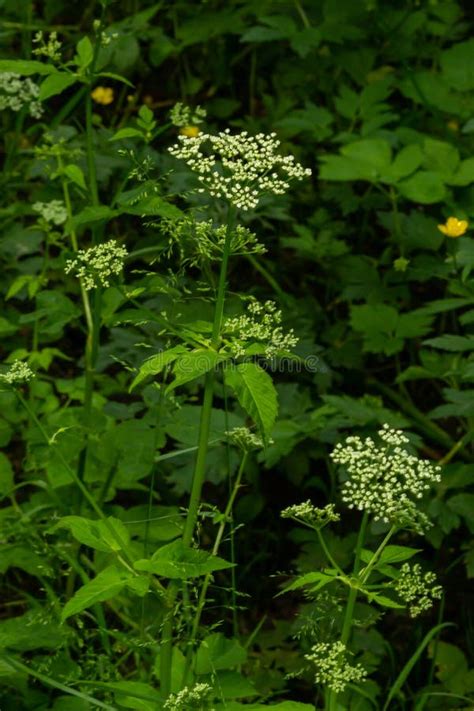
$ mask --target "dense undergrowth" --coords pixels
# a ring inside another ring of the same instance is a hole
[[[1,0],[0,102],[2,129],[0,376],[0,708],[4,711],[110,709],[336,711],[472,709],[474,702],[474,396],[474,244],[469,222],[474,221],[474,47],[471,3],[445,0],[213,0],[203,1],[93,0],[87,3]]]

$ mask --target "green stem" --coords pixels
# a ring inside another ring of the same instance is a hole
[[[204,394],[199,427],[198,448],[194,471],[189,505],[182,537],[184,546],[189,547],[192,541],[197,520],[203,484],[205,479],[206,465],[214,391],[215,372],[211,370],[206,374],[205,381]],[[171,690],[171,678],[173,639],[173,615],[175,604],[179,589],[179,583],[171,582],[167,592],[165,616],[162,629],[160,661],[160,688],[164,699],[168,698]],[[235,208],[229,207],[225,242],[219,277],[215,307],[212,335],[212,345],[217,349],[219,342],[224,310],[228,265],[230,253],[231,241],[236,215]]]
[[[373,556],[366,567],[360,571],[360,580],[363,585],[368,579],[371,571],[379,559],[384,549],[390,540],[397,530],[396,526],[392,526],[377,549],[374,553]]]
[[[352,626],[354,610],[358,592],[357,587],[350,587],[345,613],[341,635],[341,642],[346,646],[350,637]],[[359,572],[361,563],[361,552],[363,547],[368,521],[368,513],[364,512],[359,532],[355,551],[355,555],[353,571],[353,577],[357,576]],[[329,711],[337,711],[337,692],[331,691],[329,695]]]
[[[184,672],[182,686],[186,686],[191,664],[193,650],[197,635],[201,618],[206,601],[207,593],[211,580],[212,574],[208,573],[205,577],[200,592],[196,611],[193,622]],[[213,556],[217,556],[227,523],[230,519],[236,497],[241,485],[242,478],[248,459],[248,452],[245,452],[240,464],[238,472],[225,510],[216,537],[212,551]]]
[[[324,553],[326,557],[331,564],[334,569],[336,569],[341,576],[346,577],[343,571],[340,567],[336,562],[330,552],[320,529],[315,529],[318,537],[319,542]]]

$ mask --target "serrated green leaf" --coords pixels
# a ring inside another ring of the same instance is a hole
[[[131,391],[141,382],[148,377],[161,373],[166,366],[176,360],[181,355],[188,352],[184,346],[178,345],[147,359],[140,368],[138,375],[135,377],[130,386],[129,391]]]
[[[158,549],[151,559],[144,559],[137,561],[134,565],[136,570],[148,572],[167,578],[184,580],[233,567],[233,564],[226,561],[205,551],[186,547],[180,539]]]
[[[106,521],[102,520],[91,520],[84,517],[71,515],[64,517],[53,527],[52,531],[62,528],[67,528],[79,542],[98,550],[107,552],[123,550],[129,545],[130,539],[128,530],[120,520],[109,516]]]
[[[192,351],[187,352],[183,355],[178,356],[174,363],[173,370],[174,379],[167,388],[168,392],[188,382],[190,382],[214,369],[221,363],[230,357],[224,357],[215,351],[208,349],[197,349]]]
[[[257,363],[247,362],[225,370],[224,376],[225,382],[233,391],[242,407],[258,426],[264,438],[268,439],[274,426],[278,410],[277,393],[269,374],[262,369]]]
[[[61,620],[64,621],[71,616],[80,612],[96,603],[108,600],[119,594],[124,588],[133,575],[122,568],[113,565],[104,569],[93,579],[77,590],[75,594],[66,604],[62,611]]]
[[[115,210],[105,205],[101,205],[97,206],[88,206],[72,218],[72,225],[74,229],[80,226],[90,224],[104,220],[108,221],[114,217],[121,214],[119,210]]]

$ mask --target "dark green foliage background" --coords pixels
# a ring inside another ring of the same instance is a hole
[[[301,649],[292,637],[305,616],[319,615],[298,596],[273,597],[290,572],[312,570],[323,562],[314,540],[279,519],[280,508],[311,498],[317,506],[337,499],[337,483],[327,454],[348,433],[371,434],[383,423],[406,429],[425,457],[440,460],[451,452],[427,511],[435,524],[428,534],[425,555],[446,591],[443,605],[415,622],[388,612],[376,630],[361,625],[355,639],[380,690],[387,689],[400,666],[436,621],[454,622],[420,659],[396,708],[411,710],[425,688],[459,697],[431,697],[416,709],[470,708],[474,692],[474,451],[472,444],[474,413],[474,243],[471,234],[448,240],[436,229],[450,214],[474,222],[474,49],[472,8],[468,2],[391,0],[195,1],[157,2],[123,0],[110,3],[105,12],[107,26],[119,36],[106,50],[109,71],[124,75],[135,88],[103,79],[116,93],[111,106],[94,105],[95,149],[101,205],[108,205],[119,190],[130,163],[109,139],[120,126],[133,125],[139,108],[145,102],[163,127],[176,101],[206,107],[208,131],[223,129],[276,132],[286,151],[313,170],[313,179],[297,184],[286,197],[265,199],[251,224],[268,248],[267,256],[233,261],[229,278],[230,290],[276,300],[300,339],[297,352],[318,367],[300,372],[275,373],[281,411],[270,447],[252,461],[236,509],[236,584],[240,635],[245,639],[266,617],[249,650],[249,676],[262,698],[315,702],[314,684],[309,674],[287,681],[285,675],[300,669]],[[32,354],[31,364],[38,374],[30,387],[30,403],[50,433],[58,432],[56,446],[74,466],[88,434],[92,453],[87,482],[110,514],[129,521],[145,519],[151,481],[157,493],[156,509],[174,517],[188,499],[193,455],[155,459],[196,443],[200,389],[194,384],[168,402],[162,419],[156,419],[156,389],[151,385],[128,394],[135,367],[164,344],[143,311],[128,309],[113,290],[104,297],[93,420],[82,423],[84,334],[77,282],[64,274],[64,256],[53,248],[47,275],[42,275],[43,239],[31,204],[62,197],[32,152],[47,129],[68,140],[85,172],[84,110],[74,102],[76,87],[50,99],[40,122],[3,111],[3,164],[0,218],[1,299],[0,360]],[[47,449],[12,393],[0,392],[0,485],[1,569],[0,644],[52,678],[73,684],[78,680],[150,680],[157,648],[140,646],[140,629],[127,630],[127,618],[137,616],[156,638],[161,612],[149,603],[138,613],[136,601],[122,601],[123,619],[108,610],[116,634],[110,650],[101,648],[101,637],[87,616],[66,630],[54,621],[54,600],[65,602],[70,542],[64,531],[51,533],[52,520],[69,512],[77,495],[52,447]],[[100,11],[99,3],[31,2],[0,1],[2,58],[31,58],[33,32],[57,30],[69,57]],[[123,214],[94,224],[102,238],[123,240],[130,251],[150,250],[127,263],[126,282],[149,290],[141,305],[159,312],[174,300],[165,279],[169,266],[176,268],[178,291],[203,276],[178,274],[178,261],[152,263],[151,248],[164,253],[168,247],[157,226],[144,226],[140,217]],[[0,694],[1,709],[89,709],[16,673],[0,662],[6,682]],[[180,208],[189,183],[186,173],[165,153],[177,132],[170,126],[149,148],[160,193]],[[206,501],[224,508],[228,473],[236,467],[221,448],[210,451]],[[222,574],[205,622],[232,630],[230,577]],[[349,512],[329,542],[341,564],[350,560],[357,521]],[[206,317],[207,302],[190,300],[182,322]],[[222,398],[212,428],[217,435],[226,428]],[[170,540],[174,533],[151,526],[150,542]],[[78,224],[81,246],[90,244],[90,223]],[[212,541],[212,525],[202,518],[202,545]],[[88,200],[76,189],[73,209],[78,215]],[[231,423],[243,423],[241,410],[228,413]],[[8,497],[15,477],[16,505]],[[35,321],[38,325],[36,349],[33,344]],[[419,548],[419,539],[404,541]]]

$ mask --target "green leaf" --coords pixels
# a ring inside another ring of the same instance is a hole
[[[53,527],[52,531],[56,531],[59,527],[69,529],[76,540],[97,550],[108,552],[114,551],[115,552],[125,549],[129,545],[130,539],[128,530],[120,520],[109,516],[106,521],[100,520],[92,520],[79,516],[65,516]]]
[[[403,609],[405,606],[385,596],[381,595],[377,593],[372,593],[368,595],[369,602],[375,602],[384,607],[396,609]]]
[[[424,341],[424,345],[428,345],[434,348],[454,352],[466,352],[474,350],[474,336],[462,336],[446,334],[445,335],[426,340]]]
[[[42,83],[39,92],[39,100],[43,101],[51,97],[59,94],[69,87],[76,83],[78,80],[75,75],[68,73],[56,73],[48,76]]]
[[[284,594],[291,591],[296,590],[309,585],[312,586],[312,590],[318,590],[335,579],[335,575],[330,575],[317,571],[313,571],[300,576],[295,580],[280,591],[277,596]]]
[[[74,596],[68,601],[63,609],[60,620],[64,621],[69,617],[80,612],[96,603],[108,600],[119,594],[125,587],[127,583],[133,575],[122,568],[113,565],[104,569],[93,579],[77,590]]]
[[[404,561],[409,559],[421,551],[421,549],[410,548],[406,546],[387,545],[378,559],[377,564],[390,564]],[[369,563],[373,556],[373,552],[363,548],[361,555],[362,562]]]
[[[167,389],[168,392],[180,386],[197,378],[214,369],[221,363],[230,357],[224,357],[215,351],[208,349],[196,349],[179,356],[176,360],[173,369],[174,380],[170,384]]]
[[[136,562],[134,566],[137,570],[149,572],[164,577],[172,579],[187,579],[204,575],[216,571],[234,567],[234,565],[205,551],[193,548],[187,548],[180,539],[158,549],[151,559],[143,559]]]
[[[167,219],[177,220],[183,218],[184,214],[179,208],[158,196],[151,196],[131,205],[126,206],[122,208],[125,213],[143,217],[148,216],[158,216]]]
[[[143,139],[144,137],[143,132],[135,128],[129,127],[131,128],[123,128],[118,130],[109,140],[114,141],[121,140],[129,138],[138,138]]]
[[[469,185],[474,182],[474,158],[469,158],[460,162],[457,172],[453,175],[448,177],[445,182],[450,185],[459,186],[465,186]]]
[[[148,377],[154,375],[161,373],[166,366],[176,360],[180,355],[188,352],[184,346],[178,345],[149,358],[140,368],[138,374],[134,379],[130,386],[129,391],[131,391],[141,382]]]
[[[72,225],[74,229],[80,226],[94,223],[100,221],[105,220],[107,221],[120,214],[120,211],[111,209],[110,207],[103,205],[91,206],[85,208],[75,216],[72,218]]]
[[[474,90],[474,38],[457,44],[442,52],[440,62],[443,76],[449,86],[461,92]]]
[[[87,188],[84,175],[82,169],[78,166],[74,164],[67,164],[63,169],[63,173],[74,183],[86,191]]]
[[[413,176],[398,184],[398,188],[402,196],[414,202],[424,204],[431,204],[442,201],[446,195],[446,191],[442,177],[438,173],[426,171],[420,171]]]
[[[10,493],[13,487],[14,482],[12,465],[6,455],[2,452],[0,452],[0,500],[6,496]]]
[[[76,44],[76,50],[77,54],[75,59],[76,59],[78,66],[81,70],[85,70],[89,66],[92,61],[94,52],[92,44],[90,40],[86,35]]]
[[[408,176],[418,169],[422,162],[423,156],[420,146],[416,144],[412,144],[404,147],[397,155],[389,169],[389,175],[396,181],[400,180]]]
[[[109,78],[120,82],[127,85],[128,86],[133,89],[135,88],[135,85],[130,81],[126,78],[119,74],[114,73],[110,72],[101,72],[97,75],[99,76]]]
[[[227,639],[222,633],[214,633],[204,639],[201,644],[196,653],[195,671],[197,675],[212,673],[218,670],[224,670],[231,669],[245,663],[247,658],[246,650],[234,639]]]
[[[225,382],[233,391],[242,407],[258,426],[264,438],[268,439],[274,426],[278,410],[277,394],[270,375],[266,372],[256,363],[246,362],[225,370],[224,374]]]
[[[380,181],[382,176],[390,169],[391,155],[390,143],[381,139],[366,139],[348,144],[342,148],[340,156],[322,156],[321,161],[325,164],[321,167],[320,174],[321,179],[340,181],[365,180],[373,182]]]
[[[58,70],[53,65],[44,63],[34,60],[18,60],[0,59],[0,72],[10,72],[18,74],[22,76],[29,76],[35,74],[46,75],[58,73]]]

